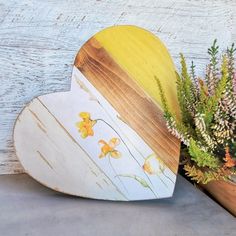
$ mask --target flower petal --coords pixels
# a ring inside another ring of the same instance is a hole
[[[103,140],[102,139],[97,142],[100,144],[106,145],[107,143]]]
[[[99,156],[99,158],[101,158],[105,157],[105,155],[102,151]]]
[[[117,159],[121,157],[121,153],[119,151],[115,150],[114,150],[110,152],[111,157]]]
[[[75,125],[79,130],[80,128],[80,123],[82,122],[76,122]]]
[[[143,170],[149,174],[151,175],[154,174],[154,173],[149,162],[145,162],[143,166]]]
[[[82,119],[90,119],[90,113],[86,112],[80,112],[79,115]]]
[[[152,153],[154,154],[152,154],[146,158],[143,166],[144,171],[151,175],[157,175],[161,174],[165,170],[165,166],[163,162],[156,156],[156,154]]]
[[[109,142],[109,144],[111,148],[115,148],[116,146],[120,144],[120,140],[117,138],[112,138]]]
[[[81,128],[80,130],[81,136],[82,138],[86,138],[88,136],[87,129],[85,128]]]
[[[88,136],[93,136],[94,134],[94,132],[92,128],[90,126],[89,128],[88,126],[87,131]]]

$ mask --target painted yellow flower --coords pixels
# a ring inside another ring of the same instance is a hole
[[[102,140],[99,141],[99,144],[102,144],[101,151],[101,155],[100,153],[99,158],[102,158],[108,155],[108,156],[116,159],[121,157],[121,153],[119,151],[115,150],[116,146],[119,145],[120,141],[118,138],[112,138],[109,142],[108,144],[106,141]]]
[[[158,175],[164,172],[165,168],[165,166],[161,159],[159,158],[154,154],[153,154],[149,156],[145,159],[145,161],[143,166],[143,170],[147,173],[151,175]]]
[[[94,134],[93,127],[97,121],[96,120],[92,120],[90,117],[90,113],[86,112],[81,112],[80,114],[79,112],[79,117],[82,118],[82,121],[76,123],[76,127],[77,127],[79,132],[81,133],[81,137],[84,138],[85,138],[89,136],[93,136]]]

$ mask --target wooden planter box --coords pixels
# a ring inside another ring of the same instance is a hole
[[[210,193],[219,203],[235,216],[236,216],[236,184],[232,182],[228,181],[212,181],[205,185],[202,185],[202,187]]]

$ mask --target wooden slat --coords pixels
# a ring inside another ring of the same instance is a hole
[[[160,108],[130,77],[113,60],[110,56],[99,44],[93,37],[82,47],[75,60],[75,65],[86,77],[103,95],[119,113],[124,121],[134,129],[146,142],[174,173],[177,173],[179,154],[179,141],[171,135],[169,133],[166,127],[162,112]]]

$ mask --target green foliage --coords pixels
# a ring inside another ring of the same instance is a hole
[[[195,71],[195,70],[196,64],[195,66],[193,61],[191,61],[191,76],[194,80],[196,78]]]
[[[217,172],[209,170],[208,171],[204,171],[200,169],[193,165],[186,164],[185,166],[184,164],[184,170],[186,171],[186,175],[192,179],[192,180],[197,182],[198,183],[206,184],[211,181],[214,180],[222,180],[226,179],[227,175],[225,174],[227,173],[221,172],[221,170]]]
[[[227,48],[227,52],[228,64],[229,74],[229,78],[232,78],[233,77],[234,69],[234,53],[236,52],[236,48],[234,44],[235,43],[233,43],[230,48]]]
[[[189,75],[187,67],[185,58],[184,58],[183,54],[180,54],[182,69],[182,74],[181,72],[182,77],[182,81],[184,81],[183,85],[184,91],[184,93],[187,99],[188,99],[188,103],[191,105],[193,105],[195,101],[195,90],[193,82],[191,79],[190,75]]]
[[[231,57],[233,57],[235,52],[236,52],[235,44],[233,42],[230,48],[227,48],[227,54]]]
[[[210,60],[207,69],[206,78],[197,78],[195,72],[195,66],[192,61],[189,74],[186,60],[182,54],[180,54],[181,74],[176,73],[177,81],[177,93],[178,101],[181,113],[181,120],[177,121],[174,114],[170,113],[165,95],[161,85],[160,80],[156,79],[164,109],[164,113],[168,130],[186,145],[189,154],[187,162],[192,164],[186,168],[186,173],[195,180],[205,183],[218,178],[222,178],[222,170],[219,175],[219,170],[227,169],[227,175],[235,173],[235,166],[226,166],[224,155],[226,144],[229,148],[232,159],[236,159],[236,145],[234,136],[236,135],[236,97],[233,97],[233,75],[235,71],[234,64],[234,54],[236,51],[234,44],[223,54],[221,63],[218,56],[219,50],[216,39],[208,50]]]
[[[181,111],[182,115],[182,119],[184,120],[192,123],[192,117],[191,113],[194,111],[195,107],[194,105],[196,100],[196,92],[195,87],[188,72],[185,58],[184,58],[183,54],[180,54],[182,68],[181,77],[177,75],[177,85],[179,93],[178,96],[179,101],[181,101],[181,106],[182,110]]]
[[[218,70],[217,66],[218,62],[218,58],[217,57],[219,50],[219,46],[217,46],[217,40],[215,39],[212,46],[208,49],[208,53],[210,57],[210,65],[212,68],[213,73],[213,77],[216,78]]]
[[[192,127],[187,127],[180,122],[178,122],[174,115],[170,112],[167,104],[167,100],[163,91],[160,80],[155,76],[155,77],[159,91],[160,96],[163,107],[164,112],[164,116],[166,120],[167,126],[171,133],[177,137],[186,144],[190,141],[188,141],[189,132],[191,128]],[[178,76],[178,75],[176,72],[176,76]]]
[[[159,92],[161,99],[163,107],[164,112],[167,117],[169,113],[169,109],[168,107],[166,98],[162,88],[160,80],[155,76],[154,75],[155,80],[156,80],[159,91]]]
[[[216,86],[215,92],[212,96],[208,96],[204,105],[201,104],[201,108],[203,113],[206,114],[205,119],[205,121],[208,126],[211,124],[213,117],[213,116],[217,109],[219,102],[220,98],[221,99],[226,88],[227,78],[227,62],[225,57],[224,57],[222,65],[222,76]]]
[[[207,152],[202,150],[197,144],[196,141],[191,138],[190,141],[189,148],[188,148],[191,160],[195,162],[196,162],[197,166],[202,167],[208,167],[213,169],[218,167],[219,165],[219,160],[216,158],[211,154]]]

